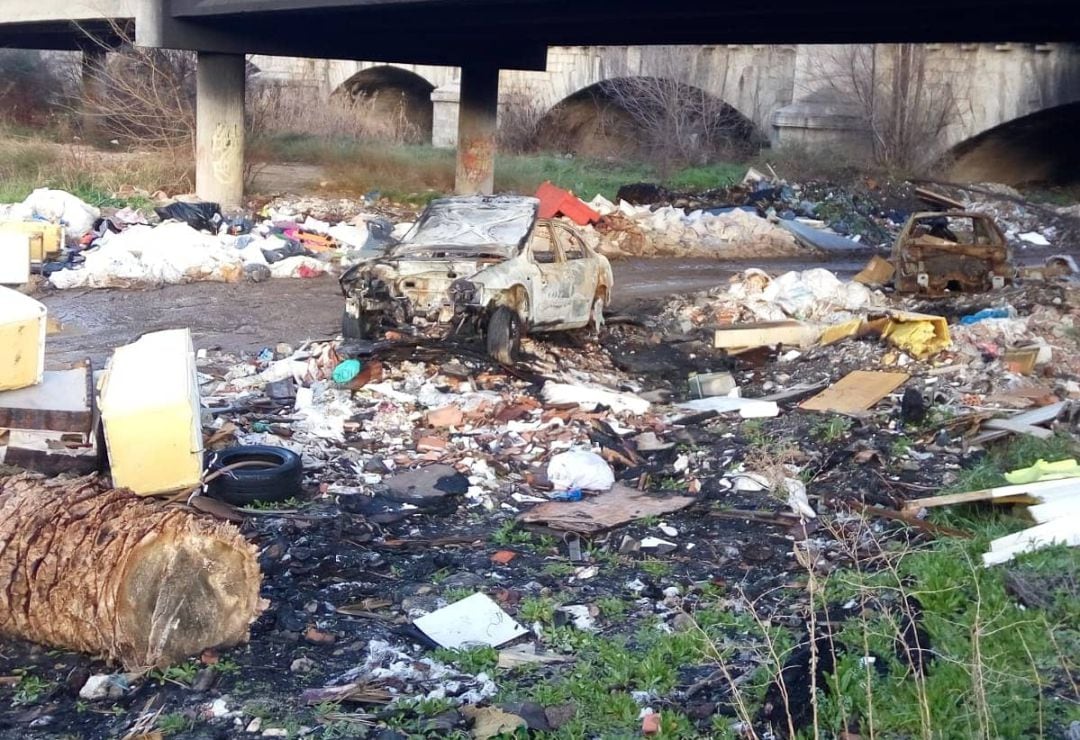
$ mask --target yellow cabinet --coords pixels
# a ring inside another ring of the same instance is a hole
[[[200,481],[203,467],[200,401],[195,361],[190,331],[183,329],[157,332],[145,335],[133,343],[117,348],[107,366],[99,384],[99,405],[114,484],[144,495],[194,488]]]
[[[27,387],[41,382],[43,376],[47,310],[43,304],[12,289],[0,287],[0,391]]]

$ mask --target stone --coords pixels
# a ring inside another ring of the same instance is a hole
[[[117,699],[122,697],[128,686],[126,678],[118,674],[96,674],[89,677],[79,691],[80,698],[90,701],[96,701],[106,699]]]
[[[305,656],[293,660],[290,666],[290,671],[294,673],[308,673],[315,669],[317,665],[315,661]]]
[[[451,405],[429,411],[426,416],[426,420],[429,426],[440,428],[458,427],[463,423],[464,415],[461,409],[455,406]]]
[[[248,733],[259,733],[261,729],[262,719],[259,717],[254,717],[246,727],[245,730]]]
[[[324,645],[332,644],[336,641],[336,637],[331,633],[325,632],[313,627],[308,627],[304,634],[304,639],[311,644]]]

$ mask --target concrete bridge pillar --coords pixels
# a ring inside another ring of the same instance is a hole
[[[454,148],[457,144],[457,139],[461,91],[458,83],[454,82],[437,88],[432,91],[430,97],[432,104],[433,119],[432,134],[432,145],[437,148]]]
[[[457,145],[457,161],[455,183],[455,191],[459,194],[492,194],[494,181],[494,161],[496,149],[496,124],[498,103],[499,65],[488,62],[476,62],[462,67],[461,74]]]
[[[196,193],[201,199],[218,203],[224,208],[233,208],[241,205],[243,196],[245,129],[244,123],[246,68],[245,55],[199,52],[197,57],[196,124]]]

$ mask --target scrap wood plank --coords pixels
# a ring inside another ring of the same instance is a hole
[[[1004,427],[981,433],[971,440],[972,444],[979,444],[1006,436],[1014,431],[1017,425],[1028,426],[1036,426],[1054,421],[1071,403],[1067,401],[1061,401],[1023,412],[1008,418],[1007,420],[1012,428]]]
[[[1075,519],[1080,519],[1080,490],[1073,495],[1059,500],[1042,503],[1029,508],[1028,511],[1036,523],[1046,523],[1058,518],[1071,517]]]
[[[993,540],[989,552],[982,554],[983,564],[989,566],[1006,562],[1020,554],[1034,551],[1059,544],[1070,546],[1080,546],[1080,525],[1074,517],[1054,520]]]
[[[906,373],[867,371],[854,371],[823,391],[800,404],[800,408],[807,410],[824,411],[851,414],[867,411],[883,398],[906,382],[911,377]]]
[[[666,514],[686,508],[695,502],[697,498],[685,496],[656,496],[616,483],[610,491],[575,502],[550,501],[538,505],[520,515],[517,519],[523,523],[542,525],[555,530],[591,534],[615,527],[641,518]]]
[[[1080,492],[1080,478],[1071,478],[988,488],[965,492],[908,500],[903,509],[907,511],[951,505],[994,500],[1004,503],[1011,502],[1038,503],[1057,493],[1071,492],[1074,488]]]
[[[1041,439],[1048,439],[1054,436],[1054,432],[1046,428],[1018,422],[1013,419],[1005,418],[988,419],[982,426],[986,429],[996,430],[1020,434],[1026,434]]]

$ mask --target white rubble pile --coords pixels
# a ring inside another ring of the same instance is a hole
[[[788,272],[773,278],[760,269],[751,268],[732,278],[730,284],[689,298],[680,298],[670,302],[659,318],[660,324],[673,326],[683,333],[707,324],[728,324],[756,321],[806,320],[832,324],[849,320],[869,309],[886,305],[885,296],[859,283],[842,281],[831,272],[822,268]]]
[[[742,255],[758,258],[778,257],[805,254],[807,250],[799,244],[791,233],[765,218],[742,209],[734,209],[719,213],[710,213],[699,209],[686,214],[682,209],[666,206],[655,209],[649,206],[634,206],[622,200],[617,206],[598,194],[589,205],[603,216],[608,216],[616,223],[628,223],[641,232],[643,238],[635,240],[609,238],[603,228],[599,230],[588,227],[584,230],[600,251],[611,256],[672,256],[734,258]]]

